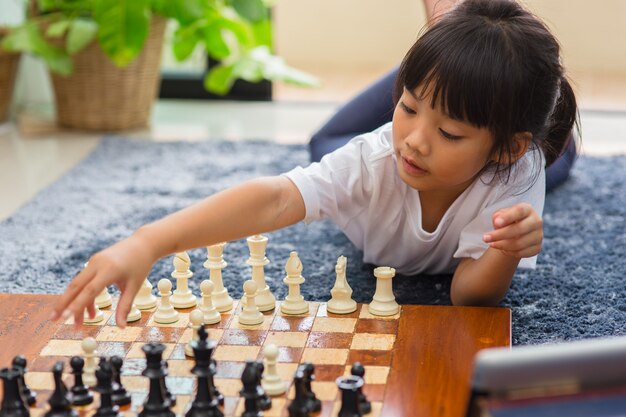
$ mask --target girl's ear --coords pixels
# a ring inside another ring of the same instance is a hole
[[[514,163],[522,157],[527,151],[529,147],[532,142],[532,134],[529,132],[518,132],[513,135],[510,151],[510,154],[506,155],[502,155],[494,159],[496,163],[506,165],[510,165]]]

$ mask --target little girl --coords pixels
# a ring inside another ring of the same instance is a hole
[[[557,41],[539,20],[512,0],[466,0],[440,19],[419,38],[402,61],[397,82],[396,105],[392,122],[354,139],[346,145],[306,168],[299,167],[283,175],[252,180],[211,196],[199,203],[138,229],[133,235],[92,256],[87,267],[74,278],[52,313],[52,318],[73,316],[81,324],[85,307],[92,315],[94,298],[104,287],[115,283],[122,292],[116,315],[117,325],[124,326],[133,299],[155,261],[169,254],[282,228],[300,221],[310,222],[322,218],[332,219],[363,252],[365,262],[395,267],[399,273],[452,273],[451,298],[456,305],[496,305],[507,292],[517,266],[534,268],[543,238],[541,215],[544,201],[545,165],[554,162],[575,122],[577,112],[574,94],[564,75]]]

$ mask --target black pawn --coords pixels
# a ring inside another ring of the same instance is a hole
[[[165,349],[164,345],[160,343],[149,343],[141,347],[146,356],[146,367],[142,374],[150,379],[149,392],[144,404],[143,409],[138,415],[140,417],[175,417],[175,413],[170,409],[171,403],[166,394],[165,386],[163,382],[167,374],[167,370],[162,363],[162,354]]]
[[[24,398],[28,405],[31,406],[35,405],[36,401],[36,394],[29,388],[25,382],[24,377],[27,371],[27,360],[23,355],[15,356],[12,362],[12,366],[21,370],[21,374],[19,378],[22,386],[21,391]]]
[[[368,401],[365,395],[361,385],[358,389],[359,402],[362,414],[367,414],[371,412],[371,402]],[[351,374],[359,377],[364,380],[365,369],[363,365],[359,362],[355,362],[351,368]]]
[[[215,396],[214,381],[215,369],[211,361],[211,355],[218,343],[208,340],[208,334],[202,325],[198,330],[199,340],[192,340],[191,346],[194,352],[195,365],[190,371],[197,376],[197,389],[196,396],[184,417],[224,417],[223,412],[218,408],[219,402]]]
[[[344,378],[341,377],[336,380],[338,386],[341,391],[341,407],[337,417],[361,417],[362,415],[359,399],[358,391],[363,384],[363,379],[360,377],[355,375]]]
[[[64,365],[62,361],[57,361],[53,367],[52,371],[54,376],[55,388],[48,401],[50,408],[50,410],[44,414],[44,417],[78,417],[78,413],[71,408],[71,402],[69,397],[67,388],[62,379],[62,374]]]
[[[121,382],[121,369],[123,365],[123,359],[119,356],[112,356],[110,359],[113,375],[113,387],[112,400],[113,404],[120,406],[129,405],[131,402],[131,396],[123,386]]]
[[[295,392],[294,400],[288,406],[289,417],[310,417],[308,402],[304,371],[302,367],[298,367],[293,381]]]
[[[256,361],[257,371],[257,388],[259,391],[261,396],[260,401],[261,409],[265,411],[270,409],[272,405],[271,399],[264,390],[262,386],[262,380],[264,369],[264,364],[260,361]]]
[[[82,378],[84,366],[84,359],[78,356],[75,356],[70,359],[70,366],[72,369],[72,373],[74,376],[74,386],[70,389],[72,405],[79,406],[87,405],[92,403],[94,399],[92,394],[84,383]]]
[[[312,381],[315,379],[314,374],[315,369],[313,364],[309,362],[302,363],[302,365],[305,383],[306,393],[308,407],[311,412],[319,412],[321,409],[321,402],[316,396],[312,389]]]
[[[100,404],[94,416],[95,417],[122,417],[122,415],[119,411],[119,407],[112,402],[113,386],[113,370],[110,362],[104,359],[100,360],[99,368],[94,372],[98,383],[94,389],[100,394]]]
[[[242,374],[241,379],[243,386],[239,394],[244,398],[244,412],[240,417],[262,417],[261,398],[262,400],[263,394],[262,389],[259,391],[258,378],[258,363],[254,361],[247,361]]]
[[[3,381],[3,396],[0,411],[0,416],[5,417],[29,417],[30,413],[26,405],[25,400],[22,394],[20,380],[21,370],[13,368],[14,369],[4,368],[0,370],[0,377]]]

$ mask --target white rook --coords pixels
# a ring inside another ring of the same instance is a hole
[[[383,267],[374,268],[374,274],[377,279],[376,290],[372,301],[369,306],[369,312],[374,315],[381,316],[389,316],[397,314],[399,311],[399,307],[394,297],[392,286],[392,279],[395,275],[395,269],[390,267]]]

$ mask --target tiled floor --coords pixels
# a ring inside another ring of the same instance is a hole
[[[153,111],[151,128],[124,134],[140,139],[161,141],[178,140],[200,141],[218,139],[241,140],[260,138],[276,140],[281,143],[306,143],[311,134],[335,111],[341,101],[350,96],[367,84],[374,75],[366,74],[348,88],[331,83],[323,90],[315,92],[282,88],[277,89],[278,100],[270,103],[182,101],[163,100],[156,103]],[[7,217],[37,193],[71,168],[96,146],[103,134],[61,131],[53,127],[51,111],[44,106],[44,110],[21,112],[19,122],[0,124],[0,216],[0,220]],[[609,92],[623,90],[596,86],[594,92],[583,97],[581,114],[583,143],[583,153],[597,155],[626,154],[626,100],[623,95]]]

